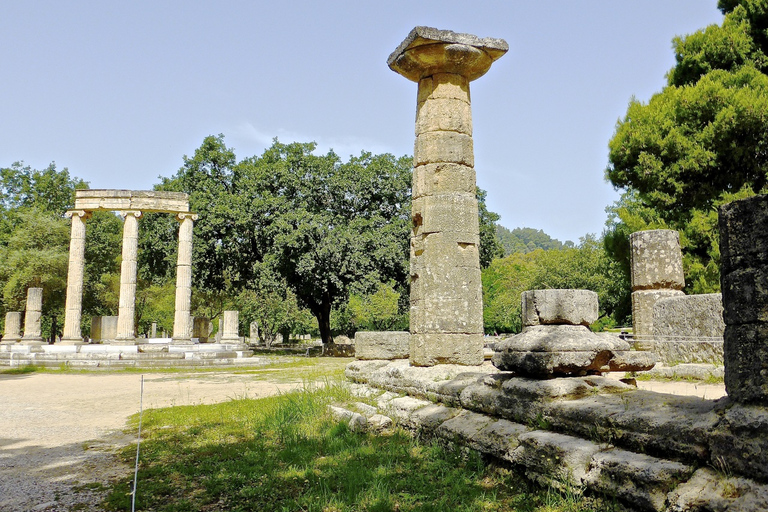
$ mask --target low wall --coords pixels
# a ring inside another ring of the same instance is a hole
[[[698,363],[723,364],[723,337],[725,326],[723,319],[722,294],[701,294],[663,298],[653,305],[653,339],[644,343],[659,356],[660,361],[666,364],[689,363]]]

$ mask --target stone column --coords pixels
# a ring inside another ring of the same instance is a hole
[[[660,229],[636,232],[630,235],[633,332],[637,348],[653,350],[653,316],[654,304],[662,298],[683,296],[684,278],[679,235],[677,231]]]
[[[67,279],[67,290],[65,310],[65,318],[62,338],[59,343],[64,345],[83,344],[83,339],[81,332],[82,300],[84,269],[85,242],[86,230],[85,221],[90,217],[91,212],[80,210],[74,210],[65,213],[72,219],[69,255],[69,263]]]
[[[239,317],[239,311],[223,311],[223,329],[220,341],[222,343],[239,343],[240,341],[238,329]]]
[[[43,340],[41,334],[42,302],[43,288],[29,288],[27,291],[27,298],[25,310],[24,327],[24,334],[20,343],[27,345],[43,345]]]
[[[14,344],[21,340],[21,312],[7,312],[5,318],[5,325],[4,334],[0,344]]]
[[[122,344],[136,344],[135,331],[135,298],[137,277],[138,219],[142,216],[142,211],[124,211],[119,213],[124,219],[122,247],[121,277],[117,332],[115,342]]]
[[[417,366],[431,366],[439,363],[477,365],[483,363],[483,337],[482,294],[479,258],[479,231],[474,164],[469,83],[486,73],[494,61],[509,49],[505,41],[417,26],[387,60],[391,69],[418,84],[412,203],[410,326],[410,363]]]
[[[157,324],[156,322],[152,322],[151,324],[150,337],[152,339],[157,337]]]
[[[725,385],[729,397],[736,402],[768,406],[768,196],[762,195],[729,203],[719,208],[719,220],[721,265],[721,286],[723,302],[723,317],[725,322],[724,345]]]
[[[176,344],[191,343],[193,323],[190,313],[191,305],[191,290],[192,274],[191,267],[192,261],[193,223],[199,217],[195,214],[189,213],[179,213],[176,218],[180,221],[177,266],[175,309],[174,325],[172,342]]]

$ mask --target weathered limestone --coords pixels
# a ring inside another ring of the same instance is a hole
[[[71,220],[71,233],[69,253],[69,262],[67,278],[67,291],[65,309],[65,318],[62,338],[60,343],[64,345],[76,345],[84,343],[81,332],[82,302],[85,255],[85,245],[86,229],[85,222],[90,216],[90,212],[83,210],[73,210],[65,213]]]
[[[136,342],[135,331],[135,300],[137,272],[138,226],[138,220],[142,215],[142,211],[125,211],[120,213],[124,220],[122,248],[121,277],[116,342],[124,344],[131,344]]]
[[[138,210],[146,212],[177,213],[189,212],[189,194],[178,192],[118,190],[113,189],[86,189],[75,191],[75,210],[100,211],[123,211]]]
[[[533,377],[546,377],[554,375],[581,375],[611,371],[637,371],[650,369],[655,363],[655,355],[651,353],[631,352],[629,344],[617,337],[600,336],[591,332],[587,326],[598,318],[598,299],[596,293],[588,290],[533,290],[522,293],[523,332],[496,344],[492,361],[497,368]]]
[[[153,339],[157,337],[157,325],[156,321],[151,323],[150,334],[149,338]]]
[[[190,314],[191,304],[192,262],[193,222],[199,217],[195,214],[187,213],[180,213],[175,217],[180,221],[177,266],[175,309],[173,335],[173,343],[181,344],[190,343],[192,336],[192,319]]]
[[[725,327],[723,319],[723,306],[721,294],[686,295],[658,299],[653,308],[653,326],[654,350],[659,356],[660,361],[667,363],[708,363],[721,365],[723,361],[723,338]]]
[[[192,337],[198,338],[200,343],[208,343],[210,334],[212,331],[212,324],[209,318],[202,317],[194,317],[193,322],[193,332]]]
[[[412,365],[429,366],[441,363],[471,365],[482,364],[483,357],[482,297],[478,246],[479,232],[475,180],[469,83],[487,72],[493,62],[509,50],[506,41],[417,26],[388,58],[388,65],[394,71],[419,84],[418,90],[413,182],[411,257],[411,323],[410,360]]]
[[[109,341],[114,341],[117,334],[118,316],[95,316],[91,318],[91,339],[94,342]]]
[[[357,359],[370,360],[387,360],[409,358],[410,332],[358,331],[355,335],[355,356]]]
[[[21,320],[22,316],[21,312],[7,312],[5,318],[4,334],[0,344],[14,344],[21,340]]]
[[[21,340],[21,344],[28,345],[43,345],[43,340],[41,334],[42,302],[43,288],[28,288],[24,319],[24,334]]]
[[[223,328],[220,343],[240,343],[238,328],[239,316],[239,311],[223,311]]]
[[[588,326],[596,321],[598,317],[598,294],[589,290],[559,289],[529,290],[522,293],[522,304],[523,326],[531,326],[552,324],[573,325],[581,325]]]
[[[724,346],[725,380],[726,390],[730,398],[736,402],[768,405],[768,242],[768,196],[762,195],[732,202],[720,207],[719,218],[721,265],[721,286],[723,299],[725,327]]]
[[[679,234],[673,230],[649,230],[632,233],[630,237],[631,253],[631,275],[632,297],[633,332],[639,348],[652,348],[653,322],[653,306],[659,299],[683,295],[684,279]]]

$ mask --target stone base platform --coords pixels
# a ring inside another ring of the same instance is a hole
[[[406,427],[451,443],[455,442],[512,463],[533,480],[558,486],[574,486],[613,496],[632,510],[663,512],[703,510],[741,511],[768,510],[768,408],[735,404],[726,398],[714,400],[649,392],[600,376],[531,379],[500,371],[487,363],[476,367],[444,365],[427,368],[410,367],[407,361],[355,361],[347,366],[346,373],[356,393],[377,404],[375,412],[362,405],[343,417],[358,428],[383,424],[379,415],[385,415]]]
[[[244,366],[265,364],[264,358],[252,357],[253,353],[247,346],[241,343],[183,344],[161,343],[154,342],[137,345],[101,344],[25,346],[18,344],[0,346],[0,367],[18,367],[30,365],[48,367],[96,368],[100,367],[111,368],[194,367],[240,365]]]

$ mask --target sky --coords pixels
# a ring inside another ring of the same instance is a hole
[[[609,141],[632,96],[644,103],[665,86],[665,74],[674,64],[672,39],[723,21],[715,0],[457,1],[453,0],[323,1],[198,1],[194,0],[60,1],[33,0],[0,4],[0,168],[19,161],[41,170],[53,162],[96,188],[151,189],[161,177],[172,177],[207,136],[222,134],[239,159],[263,153],[276,136],[282,143],[315,141],[322,154],[332,149],[344,159],[364,151],[412,155],[417,85],[388,69],[386,59],[415,25],[421,25],[507,40],[510,50],[471,86],[477,185],[487,191],[487,208],[501,215],[500,224],[508,228],[531,227],[563,241],[603,232],[607,207],[621,195],[604,179]]]

